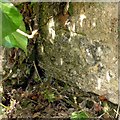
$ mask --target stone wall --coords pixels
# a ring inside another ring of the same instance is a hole
[[[118,55],[117,49],[118,47],[118,35],[117,31],[118,27],[117,25],[118,21],[118,8],[117,3],[74,3],[68,4],[63,7],[69,7],[70,14],[64,13],[57,15],[59,3],[54,3],[51,8],[51,3],[45,3],[47,7],[42,6],[40,9],[45,9],[41,12],[47,14],[47,17],[45,17],[45,21],[42,21],[44,18],[39,19],[41,25],[40,29],[42,32],[41,37],[39,43],[39,54],[40,58],[38,64],[44,68],[48,77],[59,79],[66,81],[71,81],[75,83],[81,89],[87,91],[96,93],[100,95],[107,95],[108,99],[116,104],[118,101],[118,61],[117,57]],[[42,24],[45,22],[47,24]],[[47,34],[44,33],[47,32]]]

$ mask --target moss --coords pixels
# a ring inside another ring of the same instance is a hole
[[[39,3],[39,27],[40,33],[42,38],[46,38],[48,32],[46,24],[47,24],[48,18],[49,8],[48,7],[48,3]]]
[[[70,1],[69,6],[68,12],[71,17],[73,14],[73,2],[72,4]]]

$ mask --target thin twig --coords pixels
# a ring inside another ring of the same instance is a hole
[[[39,77],[40,80],[41,78],[39,74],[38,70],[36,66],[35,61],[33,61],[33,64],[38,77]]]
[[[36,34],[38,30],[36,30],[32,31],[32,34],[30,35],[26,33],[19,29],[17,29],[16,32],[17,32],[24,36],[29,38],[33,38],[35,34]]]
[[[2,80],[3,81],[7,80],[8,78],[12,76],[13,72],[12,74],[12,69],[10,69],[8,75],[7,73],[7,77],[6,75]]]
[[[0,104],[1,106],[7,109],[10,107],[3,105],[1,102]]]
[[[116,114],[115,118],[117,118],[119,114],[120,106],[118,104],[117,111],[115,109],[113,110],[117,113]]]
[[[105,112],[98,117],[99,118],[101,118],[105,113]]]

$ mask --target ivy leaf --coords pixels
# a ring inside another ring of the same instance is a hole
[[[0,19],[2,21],[2,25],[0,25],[0,31],[2,31],[2,40],[0,41],[0,45],[4,46],[5,47],[10,48],[14,47],[21,48],[27,55],[27,47],[28,41],[26,37],[15,31],[18,29],[18,28],[23,31],[25,32],[26,31],[25,28],[24,22],[22,20],[22,16],[17,9],[12,3],[4,3],[0,2],[0,14],[2,14],[2,20]]]
[[[8,35],[14,32],[20,27],[22,20],[22,16],[17,9],[12,3],[4,3],[0,2],[0,15],[2,15],[1,19],[2,17],[2,25],[0,25],[0,31],[2,31],[2,38],[3,38]]]
[[[20,34],[20,33],[15,32],[5,37],[2,44],[4,44],[4,47],[12,48],[13,47],[17,47],[23,49],[21,50],[25,50],[24,51],[27,55],[27,38]]]
[[[2,42],[3,46],[9,48],[16,47],[21,48],[27,55],[27,49],[28,39],[26,37],[15,31],[15,32],[12,33],[4,38]],[[24,23],[22,22],[21,26],[20,27],[21,30],[25,31]]]

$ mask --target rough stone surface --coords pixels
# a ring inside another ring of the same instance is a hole
[[[47,24],[44,26],[47,31],[47,37],[43,36],[42,37],[43,42],[40,43],[39,46],[40,53],[39,54],[41,57],[40,61],[40,65],[46,70],[46,75],[48,76],[67,81],[71,81],[75,83],[82,89],[86,91],[93,92],[102,95],[106,94],[109,100],[115,103],[118,103],[118,71],[117,46],[118,48],[117,40],[118,36],[117,29],[118,17],[117,12],[118,6],[117,8],[117,3],[72,3],[73,11],[72,15],[66,18],[66,16],[60,16],[56,17],[52,16],[50,12],[51,8],[49,8],[47,16],[50,18]],[[54,12],[57,9],[53,9]]]

